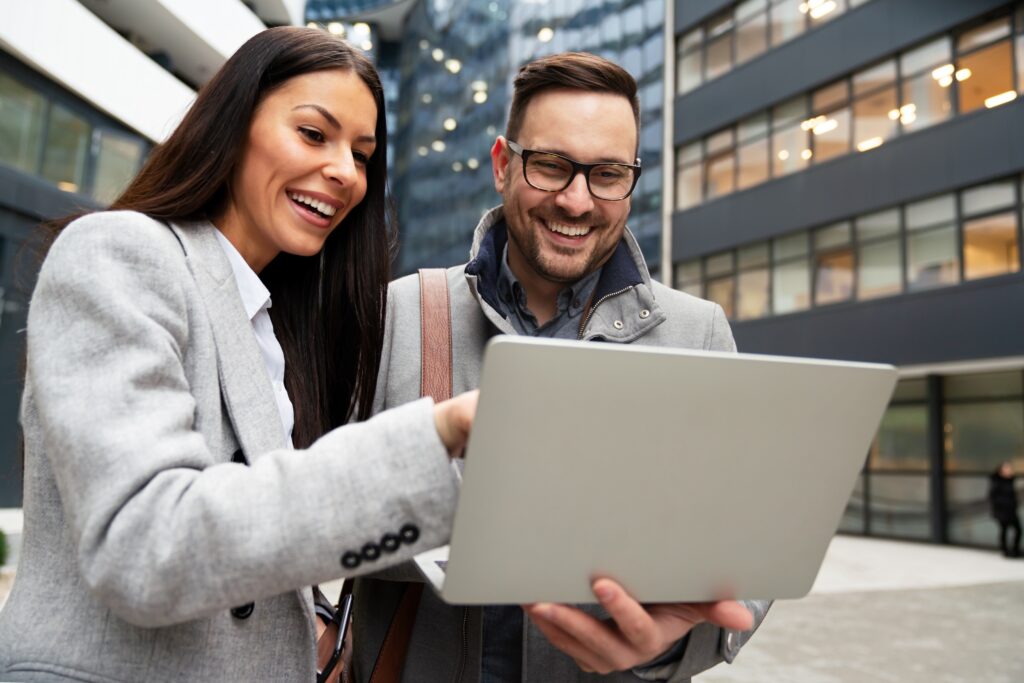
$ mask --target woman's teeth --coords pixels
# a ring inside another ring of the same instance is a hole
[[[591,231],[592,227],[590,226],[572,226],[559,223],[547,222],[546,225],[549,230],[567,236],[574,237],[585,236]]]
[[[328,217],[334,216],[337,210],[334,206],[301,194],[293,193],[287,193],[292,200],[305,205]]]

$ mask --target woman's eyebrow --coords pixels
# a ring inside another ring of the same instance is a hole
[[[339,121],[327,110],[323,107],[319,105],[310,103],[298,105],[292,109],[293,111],[305,108],[310,108],[320,113],[333,128],[340,130],[342,127]],[[357,142],[363,142],[371,144],[376,144],[376,140],[375,136],[369,135],[364,135],[357,138]]]

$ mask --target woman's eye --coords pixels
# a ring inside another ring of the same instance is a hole
[[[315,143],[321,143],[325,141],[324,135],[318,130],[310,128],[300,127],[299,130],[300,134],[308,140]]]
[[[371,156],[363,152],[357,151],[353,151],[353,157],[358,164],[367,165]]]

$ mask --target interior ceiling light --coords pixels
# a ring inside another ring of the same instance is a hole
[[[439,152],[443,152],[446,148],[444,141],[438,139],[431,143],[431,147],[434,151]]]
[[[813,152],[809,149],[805,149],[801,151],[801,158],[805,160],[809,160],[813,156]]]
[[[421,50],[425,50],[429,49],[430,45],[428,41],[424,39],[425,40],[420,40],[419,45],[419,46]]]
[[[318,26],[317,22],[313,21],[309,21],[308,23],[307,21],[307,27],[310,28],[318,28]]]
[[[453,58],[454,59],[449,59],[445,62],[445,66],[451,73],[456,74],[460,72],[462,67],[461,61]]]
[[[935,69],[931,72],[932,78],[937,81],[954,74],[954,64],[948,63]]]
[[[895,121],[900,117],[900,113],[898,109],[893,109],[888,112],[888,119]]]
[[[818,116],[811,119],[807,119],[801,123],[801,129],[806,132],[825,122],[827,118],[824,116]]]
[[[784,161],[788,160],[790,155],[788,150],[780,150],[777,155],[780,160]]]
[[[419,155],[424,157],[428,155],[429,151],[427,147],[425,146],[421,146],[419,147],[418,147],[417,151]]]
[[[421,97],[421,102],[425,104],[430,104],[432,101],[432,95],[429,93],[424,93]]]
[[[973,75],[971,70],[968,68],[963,68],[955,72],[956,81],[960,82],[964,81],[968,79]]]
[[[862,152],[864,152],[881,146],[884,142],[883,138],[879,137],[872,137],[857,144],[857,149]]]
[[[538,32],[537,37],[539,41],[545,43],[549,42],[553,39],[554,33],[553,29],[549,27],[542,27]]]
[[[471,89],[475,91],[483,91],[487,90],[488,86],[485,80],[474,80],[470,85]]]
[[[837,119],[827,119],[820,123],[813,128],[812,131],[815,135],[822,135],[836,129],[839,125]]]
[[[370,33],[370,27],[367,23],[363,22],[358,22],[353,25],[353,30],[358,33]]]
[[[373,49],[373,44],[371,40],[366,40],[361,44],[361,48],[365,51],[369,51]]]
[[[327,29],[330,33],[334,35],[344,36],[346,32],[344,25],[341,22],[333,21],[328,23]]]
[[[439,48],[434,48],[431,54],[433,58],[436,62],[441,62],[444,58],[445,55],[443,50]]]
[[[452,165],[452,170],[457,173],[462,171],[463,170],[463,166],[461,162],[457,161],[455,161]]]
[[[457,122],[455,118],[449,117],[444,120],[443,125],[444,129],[448,131],[454,131],[457,127]]]
[[[473,100],[478,104],[482,104],[486,102],[488,98],[487,92],[482,90],[474,93],[473,96]]]
[[[467,161],[467,167],[474,170],[479,167],[479,161],[475,158],[469,158]]]
[[[994,108],[1014,100],[1017,96],[1017,92],[1010,90],[988,98],[984,102],[986,108]]]

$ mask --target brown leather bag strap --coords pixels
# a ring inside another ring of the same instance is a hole
[[[452,346],[450,310],[446,271],[442,269],[421,269],[419,273],[420,287],[421,341],[421,396],[431,396],[436,403],[452,397]],[[370,683],[399,683],[407,654],[424,584],[420,583],[408,583],[390,624],[370,677]]]

